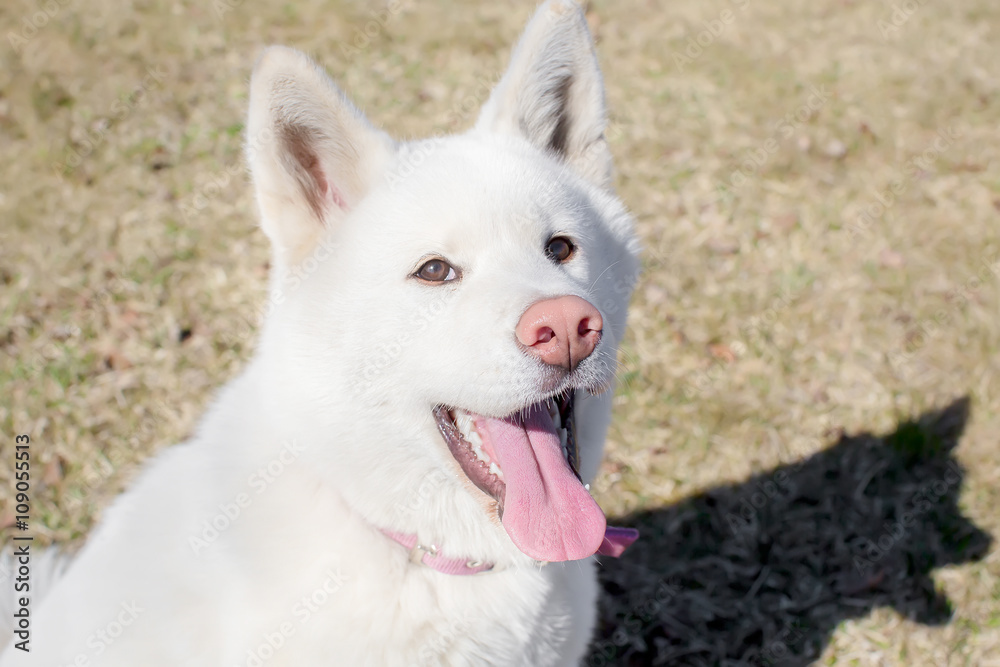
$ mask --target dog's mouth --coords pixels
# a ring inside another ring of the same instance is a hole
[[[580,480],[579,462],[573,413],[574,391],[548,399],[503,418],[487,417],[456,408],[438,406],[432,409],[437,425],[453,456],[474,485],[497,501],[502,524],[513,542],[522,552],[539,561],[564,561],[584,558],[596,553],[605,537],[606,521],[604,514]]]

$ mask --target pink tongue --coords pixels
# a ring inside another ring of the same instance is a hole
[[[606,521],[603,512],[574,474],[566,460],[551,416],[540,406],[534,406],[527,415],[500,419],[477,416],[475,426],[486,446],[491,445],[503,474],[506,487],[502,523],[514,544],[527,555],[537,560],[550,562],[576,560],[593,555],[601,545],[605,535]]]

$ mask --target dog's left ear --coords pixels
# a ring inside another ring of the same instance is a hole
[[[537,147],[555,154],[579,174],[602,188],[611,187],[611,157],[604,134],[606,119],[603,82],[594,47],[583,12],[577,4],[569,0],[549,0],[537,10],[515,49],[508,69],[484,106],[476,125],[477,130],[516,134],[526,138]]]

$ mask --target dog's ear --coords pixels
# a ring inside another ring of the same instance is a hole
[[[247,155],[265,232],[272,241],[276,260],[283,265],[294,264],[310,252],[326,228],[334,225],[358,204],[384,169],[394,150],[394,143],[386,134],[374,128],[346,98],[321,68],[303,53],[286,47],[269,47],[261,56],[252,74],[247,132]]]
[[[538,9],[515,48],[509,67],[481,111],[475,129],[521,135],[540,148],[554,153],[581,175],[600,187],[609,187],[611,179],[611,157],[604,134],[606,117],[603,82],[594,47],[583,12],[577,4],[569,0],[549,0]]]

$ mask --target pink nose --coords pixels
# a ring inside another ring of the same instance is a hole
[[[584,299],[574,296],[563,296],[536,302],[525,311],[515,329],[517,339],[533,355],[548,364],[561,367],[571,371],[593,352],[600,339],[603,326],[601,315],[595,307]]]

